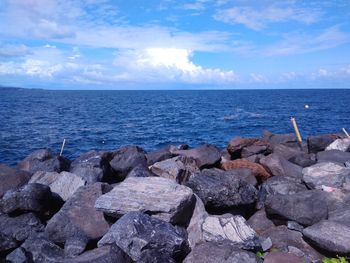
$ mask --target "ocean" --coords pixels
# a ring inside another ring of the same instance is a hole
[[[113,150],[125,145],[136,144],[148,151],[160,148],[168,144],[187,143],[191,148],[208,142],[223,148],[233,136],[255,137],[260,136],[265,129],[275,133],[293,133],[290,117],[295,117],[303,138],[314,134],[340,132],[342,128],[350,128],[350,90],[201,90],[149,91],[67,91],[16,89],[0,89],[0,163],[15,165],[23,158],[36,149],[49,148],[59,153],[63,139],[67,139],[64,154],[68,158],[73,159],[82,153],[91,150]],[[304,105],[309,105],[308,110]]]

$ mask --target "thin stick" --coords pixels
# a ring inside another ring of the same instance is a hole
[[[342,128],[342,130],[349,139],[350,137],[350,136],[346,130],[344,129],[346,128]]]
[[[67,139],[64,139],[61,147],[60,156],[62,156],[65,144],[66,140]]]
[[[294,129],[295,131],[295,133],[297,137],[297,139],[300,144],[302,143],[302,139],[297,125],[296,121],[294,117],[291,117],[291,121]]]

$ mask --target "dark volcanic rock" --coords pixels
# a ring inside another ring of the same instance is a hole
[[[265,145],[252,145],[250,146],[244,147],[241,152],[241,157],[243,158],[247,158],[251,156],[265,153],[267,149],[267,146]]]
[[[295,194],[289,195],[283,195],[279,194],[273,195],[269,195],[265,203],[265,207],[267,215],[272,217],[279,216],[285,219],[292,220],[307,226],[312,225],[318,222],[323,219],[326,219],[328,215],[328,209],[326,204],[325,206],[326,198],[326,193],[318,190],[309,191],[299,192]]]
[[[161,148],[161,149],[149,152],[146,155],[147,161],[147,165],[150,166],[157,162],[160,162],[164,160],[169,159],[175,156],[174,154],[170,152],[170,146],[165,146],[167,147]]]
[[[230,208],[235,206],[253,204],[256,200],[257,195],[257,191],[254,186],[239,178],[234,176],[227,176],[224,172],[218,173],[209,169],[197,174],[188,181],[186,185],[192,189],[194,193],[198,195],[203,202],[207,208],[220,209]]]
[[[89,184],[102,181],[107,181],[109,177],[111,177],[113,173],[110,166],[109,162],[110,162],[112,158],[112,154],[108,152],[98,152],[93,150],[88,152],[81,155],[77,158],[71,163],[70,172],[75,174],[83,178]]]
[[[0,164],[0,183],[1,181],[0,188],[0,198],[4,195],[6,191],[10,190],[14,190],[24,185],[29,181],[30,177],[30,173],[23,171],[4,165]]]
[[[241,158],[241,154],[243,149],[244,148],[252,146],[266,146],[267,144],[268,143],[258,140],[260,139],[254,138],[244,138],[237,136],[231,139],[227,147],[228,152],[230,153],[233,158]]]
[[[87,242],[99,239],[108,231],[109,225],[105,219],[103,213],[96,210],[94,207],[95,202],[110,186],[100,183],[95,183],[95,184],[79,188],[79,189],[64,205],[59,212],[55,214],[47,224],[45,231],[49,238],[51,240],[57,243],[65,244],[65,250],[66,254],[73,255],[80,254],[85,248]]]
[[[196,245],[189,255],[185,258],[184,263],[218,263],[216,262],[225,263],[259,263],[263,261],[256,257],[254,253],[243,250],[240,249],[233,244],[229,242],[207,242]]]
[[[249,225],[259,234],[263,232],[267,229],[273,227],[274,227],[274,223],[269,219],[267,218],[266,213],[264,209],[260,209],[262,210],[258,210],[255,214],[251,216],[247,222],[248,224]]]
[[[112,168],[117,175],[118,176],[116,178],[120,181],[124,179],[130,171],[138,165],[141,164],[145,166],[147,165],[146,152],[141,148],[137,146],[127,146],[118,150],[113,153],[113,158],[110,162],[110,164]]]
[[[272,148],[276,145],[278,144],[282,144],[289,147],[294,148],[300,148],[296,137],[294,133],[286,134],[274,134],[268,131],[264,131],[263,136],[263,140],[267,141],[270,145]]]
[[[317,159],[319,162],[322,161],[334,162],[341,163],[345,164],[343,163],[350,161],[350,152],[346,152],[338,150],[329,150],[327,151],[318,152],[317,155]]]
[[[301,153],[299,154],[294,156],[289,159],[289,161],[304,168],[312,165],[316,163],[316,159],[315,156],[311,156],[314,154]]]
[[[277,145],[273,145],[272,150],[273,153],[277,155],[282,157],[287,160],[296,156],[303,153],[300,148],[290,147],[287,146],[283,144],[275,144]]]
[[[172,260],[181,260],[187,255],[190,250],[186,237],[173,226],[169,223],[163,221],[140,212],[130,212],[122,217],[113,225],[105,236],[98,242],[98,246],[115,244],[121,248],[125,252],[135,261],[140,262],[172,262]]]
[[[330,212],[329,215],[328,220],[331,221],[339,223],[348,226],[350,229],[350,204],[349,204],[335,210],[335,211]]]
[[[280,262],[287,263],[304,263],[305,261],[304,259],[293,254],[286,252],[272,252],[274,253],[269,253],[264,259],[264,263],[282,263]]]
[[[331,221],[325,220],[304,229],[303,234],[305,237],[312,241],[313,244],[320,248],[332,253],[343,254],[350,254],[350,227]]]
[[[322,134],[324,135],[310,136],[307,139],[308,149],[309,153],[315,153],[326,150],[324,149],[339,137],[338,136],[334,134]]]
[[[157,176],[153,173],[146,167],[141,164],[140,164],[134,168],[128,173],[127,177],[148,177]]]
[[[30,258],[30,256],[23,248],[19,247],[6,256],[6,262],[17,263],[30,263],[32,262]]]
[[[29,214],[25,214],[15,217],[9,217],[5,215],[0,215],[0,253],[18,247],[20,243],[27,239],[30,234],[43,231],[45,227],[41,223],[39,219],[32,213],[27,213]]]
[[[32,174],[38,171],[55,172],[68,171],[70,166],[70,161],[64,157],[56,155],[49,149],[42,149],[33,152],[18,164],[19,169],[30,172]]]

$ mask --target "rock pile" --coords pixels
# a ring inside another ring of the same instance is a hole
[[[71,162],[47,149],[35,151],[19,163],[17,168],[0,165],[0,261],[11,262],[109,263],[116,262],[181,262],[192,263],[230,262],[265,263],[284,262],[319,262],[325,257],[350,256],[350,139],[337,134],[310,136],[306,144],[300,145],[293,134],[273,134],[265,131],[261,138],[232,137],[225,151],[209,144],[191,149],[186,145],[171,145],[149,153],[137,146],[128,146],[112,151],[103,152],[91,151],[83,154]]]

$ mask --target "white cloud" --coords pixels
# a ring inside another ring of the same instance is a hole
[[[19,57],[24,56],[30,53],[30,51],[28,47],[22,44],[18,44],[12,45],[14,44],[0,44],[0,57]]]
[[[253,73],[252,74],[251,72],[250,77],[251,82],[258,83],[265,83],[269,82],[268,78],[265,76],[261,74]]]

